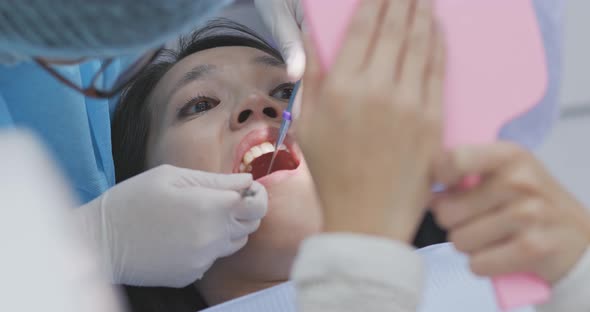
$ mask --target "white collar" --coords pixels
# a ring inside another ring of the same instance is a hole
[[[426,286],[422,302],[418,312],[439,312],[443,311],[464,312],[495,312],[500,311],[495,301],[492,285],[489,279],[478,278],[469,271],[467,259],[448,243],[435,245],[418,250],[423,257],[426,264]],[[294,286],[290,281],[246,296],[244,296],[204,310],[208,312],[298,312],[295,303],[295,291]],[[533,312],[532,308],[526,308],[513,311],[516,312]]]

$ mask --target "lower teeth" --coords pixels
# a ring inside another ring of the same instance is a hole
[[[247,165],[242,162],[240,164],[239,168],[239,172],[244,173],[251,173],[252,169],[252,162],[258,158],[257,156],[256,158],[251,161],[250,164]],[[287,145],[281,144],[278,149],[280,151],[286,151],[289,153],[290,153],[286,146]],[[272,152],[264,153],[265,154],[272,153],[275,151],[270,151]]]

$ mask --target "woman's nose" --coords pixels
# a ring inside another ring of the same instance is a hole
[[[275,100],[271,100],[267,96],[260,94],[252,94],[243,102],[239,105],[233,114],[231,125],[232,129],[237,130],[242,128],[256,121],[265,121],[277,125],[280,123],[280,117],[283,109],[282,105]]]

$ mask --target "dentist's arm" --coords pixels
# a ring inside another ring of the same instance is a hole
[[[303,109],[298,123],[297,134],[323,205],[325,233],[308,239],[303,244],[294,265],[292,276],[296,286],[299,305],[302,311],[416,311],[422,293],[423,269],[420,258],[409,245],[422,219],[430,194],[430,172],[434,157],[441,145],[441,105],[444,70],[444,52],[441,35],[437,32],[429,1],[395,0],[377,1],[363,1],[351,24],[349,34],[334,68],[327,74],[320,73],[314,51],[308,50],[308,63],[304,78]]]
[[[100,254],[107,272],[111,272],[111,282],[136,286],[184,287],[200,278],[217,258],[233,254],[245,245],[249,235],[257,229],[267,209],[267,193],[261,185],[253,181],[251,175],[227,175],[208,173],[164,165],[140,174],[117,185],[93,201],[75,211],[78,223]],[[243,198],[240,192],[245,189],[251,189],[255,195]]]

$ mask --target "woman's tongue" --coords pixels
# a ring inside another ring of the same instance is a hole
[[[251,166],[252,170],[251,170],[254,180],[257,180],[267,175],[270,165],[272,159],[273,153],[267,153],[258,157],[252,161]],[[289,152],[282,150],[277,153],[271,172],[272,173],[281,170],[295,170],[298,166],[297,162]]]

